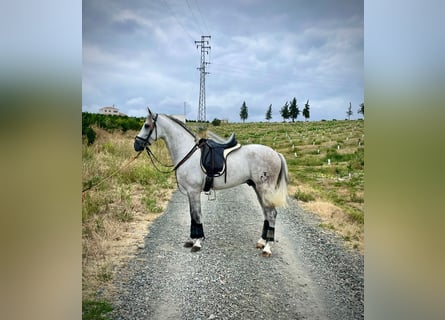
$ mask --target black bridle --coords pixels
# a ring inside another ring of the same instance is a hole
[[[155,132],[155,142],[157,139],[157,132],[156,123],[158,116],[158,114],[156,114],[153,118],[152,116],[152,121],[153,123],[147,136],[147,138],[143,138],[137,135],[135,138],[135,140],[136,140],[143,143],[143,146],[146,148],[151,145],[150,141],[149,140],[153,132]],[[146,122],[144,125],[145,127],[149,126]]]
[[[143,143],[143,148],[145,148],[148,155],[152,163],[157,170],[162,173],[169,173],[176,170],[191,157],[194,152],[201,147],[200,142],[196,143],[193,147],[178,164],[174,165],[165,165],[158,159],[156,157],[150,149],[149,147],[151,144],[149,140],[153,132],[155,132],[155,137],[154,141],[158,140],[157,139],[157,129],[156,122],[158,117],[158,113],[153,117],[152,115],[152,124],[146,139],[139,136],[135,136],[135,140]],[[159,169],[156,165],[155,161],[165,167],[172,167],[174,168],[168,171],[163,171]],[[172,120],[176,122],[185,128],[189,133],[193,135],[193,133],[186,127],[175,119],[171,117],[168,117]],[[150,126],[146,122],[144,125],[145,127]]]

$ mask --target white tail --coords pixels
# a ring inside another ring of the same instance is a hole
[[[287,201],[288,191],[287,189],[289,180],[288,173],[288,169],[286,161],[284,157],[281,153],[278,153],[281,161],[281,167],[280,171],[275,188],[273,191],[265,195],[265,200],[268,206],[279,207],[287,207],[288,203]]]

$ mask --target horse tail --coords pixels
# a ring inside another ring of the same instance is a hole
[[[281,153],[277,153],[280,158],[281,165],[277,180],[275,187],[273,191],[266,195],[265,199],[267,204],[274,207],[287,207],[288,189],[289,178],[288,173],[288,169],[286,161],[284,157]]]

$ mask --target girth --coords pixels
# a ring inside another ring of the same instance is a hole
[[[225,176],[225,183],[227,174],[226,167],[227,156],[232,152],[240,148],[241,146],[236,140],[235,136],[233,133],[228,140],[223,142],[224,143],[219,143],[211,139],[200,139],[198,144],[201,150],[201,159],[200,163],[203,171],[207,176],[205,185],[203,191],[208,192],[212,188],[213,184],[213,178],[218,177],[224,174]]]

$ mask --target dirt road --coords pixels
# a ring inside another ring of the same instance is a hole
[[[193,253],[182,245],[189,235],[189,215],[187,198],[179,192],[175,192],[165,213],[152,224],[144,246],[129,264],[127,269],[118,274],[116,281],[119,292],[112,315],[113,319],[340,319],[364,319],[363,256],[345,249],[338,238],[319,229],[317,219],[310,214],[303,212],[294,201],[288,209],[279,209],[276,227],[276,242],[272,248],[273,255],[269,258],[262,257],[255,244],[261,234],[263,216],[252,189],[245,184],[235,188],[216,192],[216,200],[209,200],[206,195],[202,194],[204,231],[207,236],[201,251]]]

